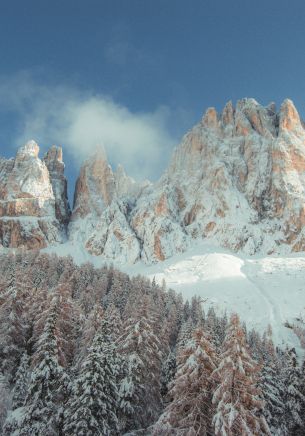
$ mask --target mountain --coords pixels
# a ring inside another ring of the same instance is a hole
[[[81,246],[91,254],[121,263],[134,263],[141,260],[148,264],[164,260],[189,248],[194,241],[207,240],[214,244],[238,252],[249,254],[264,254],[299,252],[305,249],[304,225],[305,221],[305,129],[296,109],[290,100],[285,100],[278,111],[273,103],[264,108],[252,98],[239,100],[234,108],[230,101],[219,115],[214,108],[209,108],[199,123],[184,136],[180,145],[175,149],[168,168],[157,183],[137,183],[126,174],[121,165],[114,171],[109,165],[105,151],[101,150],[83,164],[76,184],[73,209],[71,215],[67,199],[67,189],[61,148],[53,146],[42,161],[38,156],[38,145],[32,141],[18,151],[15,159],[0,159],[0,198],[1,202],[0,241],[3,246],[10,247],[40,248],[52,244],[63,243],[67,237],[71,244]]]
[[[98,212],[92,206],[79,219],[78,226],[70,228],[70,237],[80,236],[80,228],[88,228],[88,223],[95,222],[93,231],[83,235],[83,242],[90,253],[124,261],[134,262],[140,259],[147,263],[161,261],[188,248],[194,239],[208,239],[223,247],[249,254],[303,251],[305,242],[303,230],[304,219],[305,155],[305,131],[297,111],[290,100],[285,100],[277,113],[274,103],[264,108],[253,99],[242,99],[234,107],[230,101],[219,115],[213,107],[208,109],[200,122],[185,135],[180,145],[174,152],[168,169],[157,183],[135,188],[132,183],[124,193],[114,189],[114,176],[108,177],[106,172],[103,179],[104,205]],[[76,190],[76,207],[86,203],[86,198]],[[99,183],[93,182],[91,195],[95,196],[95,186]],[[82,180],[83,168],[79,180]],[[107,166],[105,159],[103,165]]]
[[[0,244],[5,247],[35,249],[43,248],[50,244],[61,243],[65,241],[66,227],[69,221],[70,213],[67,197],[67,184],[64,174],[64,165],[62,161],[62,149],[53,145],[42,161],[38,156],[39,148],[35,141],[31,141],[19,149],[14,159],[8,159],[1,158],[0,163]]]

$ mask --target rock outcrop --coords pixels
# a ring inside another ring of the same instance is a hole
[[[66,181],[63,174],[63,165],[61,159],[62,153],[60,148],[52,147],[44,161],[38,158],[39,148],[35,141],[31,141],[18,150],[15,159],[0,159],[0,244],[5,247],[33,249],[38,249],[57,242],[63,242],[65,231],[64,227],[67,223],[69,218],[69,209],[66,192]]]
[[[50,179],[55,200],[55,215],[59,222],[65,226],[67,226],[69,222],[71,214],[70,208],[68,200],[67,187],[67,181],[64,175],[65,166],[63,162],[63,157],[62,148],[54,145],[48,150],[44,158],[44,161],[46,165],[49,172]]]
[[[129,213],[146,184],[138,184],[131,178],[127,176],[121,164],[114,173],[107,160],[106,152],[102,149],[86,160],[81,168],[79,177],[76,183],[73,211],[69,228],[69,239],[75,243],[82,243],[91,254],[102,255],[107,259],[115,259],[119,262],[126,263],[133,263],[139,259],[141,254],[140,243],[135,233],[129,224]]]

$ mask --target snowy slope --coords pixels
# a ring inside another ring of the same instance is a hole
[[[285,322],[294,323],[296,318],[305,318],[305,253],[283,256],[255,257],[241,256],[224,249],[203,243],[198,243],[186,252],[159,263],[150,266],[140,262],[134,265],[114,263],[116,267],[131,275],[141,274],[155,280],[162,285],[163,278],[168,288],[181,292],[184,299],[189,299],[195,295],[201,296],[206,311],[212,304],[217,311],[236,311],[249,327],[254,327],[262,333],[270,323],[273,331],[274,339],[276,345],[296,347],[298,354],[303,354],[298,338],[290,328],[285,327]],[[54,247],[49,247],[43,251],[54,252],[61,256],[71,255],[77,263],[91,262],[97,267],[106,263],[104,258],[90,255],[81,245],[68,242]]]
[[[282,257],[265,257],[261,258],[241,257],[215,247],[201,244],[196,246],[182,255],[176,256],[167,261],[151,266],[134,267],[134,272],[145,275],[161,284],[164,278],[168,287],[182,293],[184,298],[191,298],[194,294],[202,297],[206,308],[212,305],[219,311],[236,311],[247,324],[254,327],[259,331],[263,332],[269,323],[272,327],[275,343],[283,346],[287,345],[296,347],[301,353],[299,340],[290,328],[285,327],[285,322],[294,323],[296,318],[305,317],[305,254],[293,255]]]

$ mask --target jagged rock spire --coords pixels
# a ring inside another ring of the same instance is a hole
[[[68,216],[64,217],[57,214],[57,208],[60,208],[59,204],[63,201],[66,207],[67,198],[60,198],[60,182],[66,187],[66,182],[63,174],[64,168],[60,155],[60,149],[52,148],[45,161],[39,158],[39,146],[35,141],[31,140],[17,150],[15,159],[0,159],[0,243],[6,247],[19,247],[31,249],[41,248],[53,243],[63,241],[64,228],[62,226],[63,222],[68,220]],[[55,184],[57,169],[59,171],[57,180]]]

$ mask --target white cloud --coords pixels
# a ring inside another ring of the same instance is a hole
[[[19,130],[16,134],[14,141],[18,147],[30,139],[35,139],[38,143],[43,145],[60,144],[75,159],[78,164],[95,151],[101,144],[105,147],[110,160],[115,165],[121,162],[133,176],[138,178],[153,177],[157,174],[166,166],[174,141],[167,127],[170,113],[167,108],[161,107],[150,113],[135,113],[106,96],[94,94],[65,86],[46,86],[38,84],[29,74],[19,74],[11,78],[0,78],[0,111],[11,111],[19,120]]]

